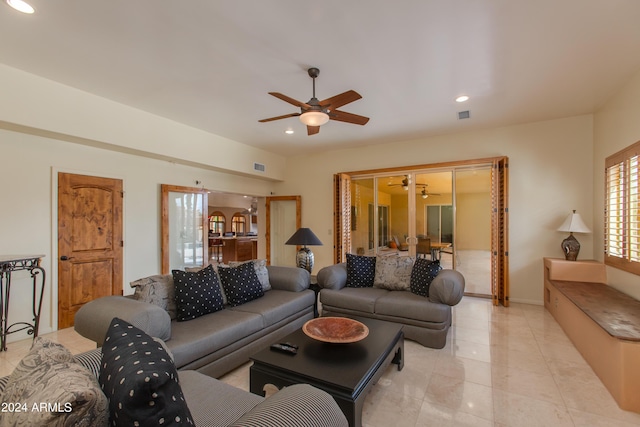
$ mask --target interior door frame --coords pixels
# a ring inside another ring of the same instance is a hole
[[[334,215],[336,230],[334,237],[334,261],[338,263],[346,261],[346,253],[350,247],[351,236],[350,217],[351,212],[350,201],[350,185],[352,177],[395,173],[404,174],[433,169],[450,169],[454,170],[467,167],[492,165],[493,170],[491,195],[492,199],[492,242],[491,246],[492,259],[491,263],[492,297],[494,305],[509,306],[509,301],[508,222],[508,157],[504,156],[497,157],[407,166],[336,173],[334,177]],[[454,216],[455,214],[455,199],[454,201]],[[455,187],[453,193],[455,198]]]
[[[269,196],[265,198],[265,203],[266,207],[265,212],[265,226],[266,256],[267,264],[271,266],[271,201],[295,201],[296,205],[296,230],[301,227],[301,195],[292,195],[290,196]]]

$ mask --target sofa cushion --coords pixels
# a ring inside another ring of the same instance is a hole
[[[168,312],[171,320],[176,318],[177,309],[175,299],[173,275],[169,274],[163,275],[155,275],[139,279],[130,283],[130,286],[135,289],[134,296],[136,300],[156,305],[162,308]]]
[[[218,277],[215,273],[211,265],[209,265],[197,272],[189,272],[178,270],[172,270],[174,280],[177,309],[177,321],[183,321],[191,320],[203,315],[222,310],[224,306],[220,285],[218,281]]]
[[[264,321],[261,315],[253,313],[225,309],[212,314],[206,315],[187,322],[172,322],[172,339],[166,343],[173,354],[176,366],[180,368],[187,364],[212,353],[263,329]]]
[[[260,315],[263,319],[263,327],[268,327],[288,318],[293,315],[313,306],[315,294],[311,291],[295,292],[284,291],[272,289],[264,294],[262,298],[257,299],[236,307],[230,308],[230,310],[241,311],[253,313]]]
[[[412,293],[408,291],[394,291],[378,298],[375,303],[375,313],[379,315],[396,317],[402,319],[410,319],[422,322],[438,323],[447,322],[450,318],[451,308],[447,305],[433,303],[421,296]]]
[[[269,272],[267,268],[267,262],[265,258],[260,260],[252,260],[240,262],[236,261],[230,261],[229,264],[230,267],[236,267],[244,263],[252,263],[259,281],[262,286],[263,291],[267,291],[271,289],[269,277]]]
[[[273,395],[266,399],[229,426],[232,427],[294,427],[298,426],[339,427],[348,427],[349,423],[332,396],[325,392],[308,384],[294,384],[283,388]]]
[[[375,266],[375,270],[374,287],[391,290],[410,290],[410,281],[415,258],[403,256],[377,256]]]
[[[320,300],[323,305],[370,313],[374,313],[376,301],[380,298],[389,293],[389,290],[373,288],[342,288],[341,290],[323,289],[320,292]]]
[[[72,425],[108,426],[107,398],[102,392],[94,375],[74,360],[70,352],[61,345],[40,337],[36,337],[29,353],[18,364],[13,373],[9,376],[1,401],[20,404],[20,411],[16,410],[0,415],[0,426],[61,426]],[[56,406],[41,409],[42,404]]]
[[[415,263],[411,272],[410,279],[410,290],[415,294],[426,297],[429,297],[429,288],[431,283],[442,269],[439,260],[429,260],[422,258],[418,258]]]
[[[232,306],[237,306],[263,296],[264,292],[262,286],[259,281],[252,263],[246,263],[235,267],[227,267],[219,266],[218,271],[228,302]]]
[[[375,273],[376,257],[363,256],[350,254],[346,254],[347,264],[347,281],[346,286],[354,288],[371,287],[374,285]]]
[[[99,380],[103,390],[109,401],[109,411],[111,420],[118,425],[194,425],[181,389],[176,368],[164,348],[141,330],[118,318],[114,318],[109,327],[102,350],[103,354]]]
[[[188,402],[196,426],[219,427],[230,425],[244,414],[252,409],[265,398],[248,392],[193,370],[182,370],[178,373],[185,398]]]

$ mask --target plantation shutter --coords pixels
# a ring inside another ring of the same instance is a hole
[[[638,185],[640,141],[631,146],[609,157],[605,161],[605,263],[609,265],[640,275],[640,193]]]
[[[492,177],[492,234],[491,242],[492,294],[493,304],[498,305],[509,306],[509,278],[508,255],[508,159],[505,157],[493,160]]]
[[[334,259],[335,263],[346,262],[346,253],[351,249],[351,179],[349,175],[345,174],[334,174]]]

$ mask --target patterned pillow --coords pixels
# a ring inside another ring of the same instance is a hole
[[[177,371],[174,364],[164,348],[143,331],[120,319],[114,318],[109,327],[102,350],[102,361],[99,381],[105,394],[109,400],[109,414],[114,425],[144,426],[157,425],[194,425],[180,386]]]
[[[259,281],[252,263],[245,263],[235,267],[227,267],[219,266],[218,271],[228,302],[232,306],[237,306],[258,298],[262,297],[264,293],[262,286]]]
[[[94,375],[84,367],[75,361],[70,352],[63,346],[38,336],[34,341],[30,351],[20,362],[8,379],[2,398],[2,402],[20,403],[20,411],[16,410],[0,415],[0,426],[65,426],[69,425],[108,426],[108,403]]]
[[[215,273],[211,265],[209,265],[197,272],[188,272],[177,270],[172,271],[175,287],[177,311],[177,321],[183,321],[191,320],[209,313],[224,309],[224,304],[219,282],[218,277]]]
[[[433,261],[422,258],[418,258],[415,262],[411,275],[410,282],[410,290],[415,294],[428,297],[429,293],[429,286],[442,268],[438,259]]]
[[[212,267],[214,272],[217,277],[218,283],[221,283],[219,276],[218,269],[219,264],[208,264],[207,266],[201,267],[185,267],[185,271],[188,272],[196,272],[201,271],[201,270],[210,266]],[[228,304],[227,303],[226,294],[225,296],[224,290],[220,284],[220,287],[222,295],[224,305]]]
[[[176,315],[177,309],[175,299],[174,283],[172,275],[168,274],[164,275],[155,275],[140,279],[130,282],[130,287],[135,288],[134,299],[156,305],[166,310],[169,314],[172,320],[176,319]]]
[[[374,287],[391,290],[404,290],[408,291],[410,288],[410,283],[411,275],[415,260],[415,258],[403,256],[378,256],[376,259],[375,270]]]
[[[261,260],[253,260],[240,262],[236,261],[230,261],[228,266],[236,267],[244,263],[253,263],[254,268],[257,276],[262,286],[263,290],[265,292],[271,289],[268,272],[266,258]]]
[[[375,276],[376,257],[362,256],[350,254],[346,254],[347,264],[347,281],[346,286],[358,288],[361,287],[373,287]]]

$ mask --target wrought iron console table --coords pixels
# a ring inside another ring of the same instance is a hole
[[[45,284],[45,271],[40,265],[41,258],[45,255],[0,255],[0,351],[7,351],[7,345],[6,339],[7,335],[27,329],[28,334],[37,338],[40,319],[40,315]],[[33,316],[33,323],[21,322],[16,322],[12,324],[8,325],[8,314],[11,284],[11,275],[13,271],[25,270],[30,273],[33,281],[33,301],[32,306]],[[38,291],[38,281],[40,286]]]

